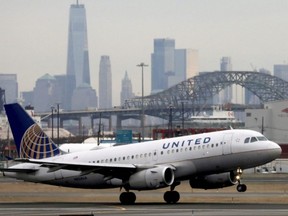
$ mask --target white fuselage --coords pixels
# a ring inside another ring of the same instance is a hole
[[[250,137],[263,137],[260,133],[249,130],[228,130],[224,131],[185,136],[169,139],[165,139],[127,145],[88,151],[74,152],[49,158],[49,160],[56,162],[60,162],[64,161],[74,163],[89,163],[101,166],[109,164],[115,164],[115,166],[123,164],[131,164],[142,169],[157,166],[169,166],[173,168],[175,173],[175,180],[184,180],[196,175],[202,175],[220,173],[232,171],[238,168],[245,169],[264,164],[273,160],[280,155],[281,149],[277,144],[268,140],[260,140],[243,143]],[[91,188],[101,188],[118,187],[123,184],[123,179],[108,176],[109,172],[105,173],[97,172],[97,168],[92,172],[88,170],[86,175],[84,171],[73,171],[65,169],[59,169],[52,171],[48,168],[39,164],[29,163],[22,163],[14,166],[14,168],[31,168],[35,167],[40,169],[34,173],[21,173],[5,172],[5,175],[12,177],[29,181],[72,187]]]

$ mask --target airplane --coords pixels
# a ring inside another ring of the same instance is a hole
[[[174,189],[183,181],[189,180],[191,188],[214,189],[235,185],[239,192],[246,192],[247,186],[240,181],[243,170],[265,164],[279,157],[281,153],[281,147],[274,142],[270,141],[259,132],[243,129],[236,129],[199,134],[144,142],[138,144],[118,146],[96,150],[82,151],[63,154],[56,145],[31,118],[18,103],[4,105],[10,126],[12,131],[19,155],[18,164],[0,170],[6,176],[26,181],[60,186],[91,189],[118,188],[126,190],[119,195],[120,204],[135,204],[136,196],[133,190],[153,190],[161,188],[170,188],[164,194],[163,198],[168,203],[177,203],[181,195]]]

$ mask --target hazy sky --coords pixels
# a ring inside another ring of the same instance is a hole
[[[288,0],[282,0],[79,0],[80,3],[85,4],[87,19],[89,55],[92,87],[98,92],[98,79],[100,55],[109,55],[111,59],[113,91],[113,104],[118,106],[120,99],[120,93],[121,81],[126,70],[133,84],[133,90],[136,94],[141,95],[141,69],[135,66],[143,61],[150,66],[145,69],[145,94],[149,94],[151,89],[151,56],[154,38],[173,38],[176,42],[176,48],[193,48],[199,51],[199,63],[200,71],[210,71],[219,70],[221,56],[230,56],[232,60],[233,70],[252,70],[251,64],[257,68],[266,68],[273,72],[273,64],[288,63]],[[77,0],[0,0],[0,73],[18,73],[19,91],[32,90],[37,79],[46,73],[53,75],[66,74],[69,10],[70,5]]]

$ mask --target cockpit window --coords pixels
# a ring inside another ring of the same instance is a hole
[[[260,136],[258,137],[249,137],[245,138],[244,143],[249,143],[250,141],[250,143],[258,141],[264,141],[269,140],[264,136]]]
[[[260,141],[266,141],[268,139],[266,138],[267,137],[261,136],[256,138]]]
[[[250,137],[247,137],[244,141],[244,143],[249,143],[250,139]]]

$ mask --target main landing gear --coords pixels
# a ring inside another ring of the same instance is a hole
[[[165,192],[163,197],[166,202],[166,203],[170,204],[174,204],[178,202],[180,198],[180,196],[179,192],[175,191],[174,192],[175,187],[179,185],[180,183],[181,182],[176,182],[170,186],[170,191],[167,191]],[[122,192],[119,197],[121,204],[126,205],[130,205],[134,204],[136,200],[136,196],[135,193],[131,192],[130,193],[128,189],[126,189],[126,192]]]
[[[166,202],[166,203],[170,204],[174,204],[178,202],[180,198],[180,196],[179,192],[175,191],[174,190],[176,186],[180,184],[180,182],[177,182],[173,184],[170,187],[170,191],[167,191],[165,192],[163,197]]]
[[[124,192],[120,194],[119,201],[120,199],[121,204],[128,205],[134,204],[136,200],[136,196],[135,193],[131,192],[127,191],[129,192]]]
[[[241,176],[243,172],[241,168],[238,168],[236,172],[237,172],[236,179],[238,183],[237,187],[237,191],[240,192],[245,192],[247,190],[247,186],[245,184],[241,184]]]

